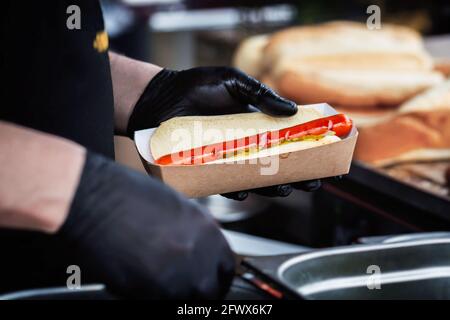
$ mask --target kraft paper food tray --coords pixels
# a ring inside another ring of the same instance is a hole
[[[348,137],[337,142],[325,145],[274,156],[260,157],[256,163],[209,164],[197,165],[163,166],[155,165],[150,150],[150,139],[156,127],[135,132],[134,139],[137,149],[146,170],[151,175],[158,178],[168,185],[189,197],[199,197],[248,189],[321,178],[347,174],[350,167],[358,133],[354,126]],[[327,104],[310,105],[326,116],[337,114],[336,110]],[[278,157],[278,169],[274,175],[271,165],[273,165],[273,157]]]

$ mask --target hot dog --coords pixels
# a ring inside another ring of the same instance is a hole
[[[245,137],[207,145],[164,155],[156,159],[155,163],[159,165],[193,165],[210,163],[218,160],[235,156],[242,153],[256,152],[286,143],[297,142],[307,139],[321,140],[324,136],[331,134],[341,138],[349,134],[353,125],[351,119],[342,113],[317,119],[282,129],[281,130],[269,131],[263,133]]]

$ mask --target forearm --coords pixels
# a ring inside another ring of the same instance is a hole
[[[158,66],[148,63],[128,58],[120,55],[113,52],[109,52],[114,98],[115,130],[117,134],[124,135],[126,131],[128,120],[133,109],[140,96],[149,82],[162,68]]]
[[[81,174],[85,157],[85,149],[73,142],[37,131],[0,121],[0,226],[3,227],[33,230],[51,233],[56,232],[63,223],[66,217]]]

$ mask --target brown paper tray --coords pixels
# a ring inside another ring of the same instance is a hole
[[[150,140],[155,128],[135,132],[135,144],[145,168],[149,174],[158,178],[175,189],[189,197],[201,197],[205,196],[273,185],[348,174],[358,133],[355,127],[347,137],[339,142],[283,154],[258,158],[258,161],[239,163],[225,163],[185,166],[160,166],[155,164],[150,151]],[[337,114],[336,110],[327,104],[311,105],[326,116]],[[278,170],[275,168],[278,162]]]

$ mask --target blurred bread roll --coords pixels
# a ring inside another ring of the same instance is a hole
[[[449,110],[450,112],[450,79],[448,79],[441,84],[431,88],[422,94],[415,97],[401,105],[398,111],[401,113],[415,112],[420,111],[432,111],[440,109]]]
[[[384,122],[371,126],[360,128],[358,140],[355,152],[355,158],[379,166],[385,166],[395,164],[400,162],[445,160],[450,159],[450,80],[447,81],[413,98],[402,105],[396,115]]]
[[[426,89],[441,82],[444,78],[439,73],[420,70],[384,70],[380,69],[366,70],[351,69],[341,70],[328,68],[327,69],[292,66],[288,68],[274,81],[280,95],[303,104],[326,102],[336,107],[342,106],[355,109],[388,108],[396,106]]]
[[[366,109],[384,107],[395,107],[422,91],[443,81],[443,74],[433,70],[433,61],[425,50],[420,34],[408,28],[383,24],[382,30],[368,30],[365,24],[350,22],[333,22],[320,25],[290,28],[274,34],[270,39],[264,49],[263,67],[270,70],[280,94],[299,103],[310,103],[327,102],[335,106],[343,106],[347,108]]]
[[[365,24],[353,22],[339,21],[309,26],[302,26],[285,29],[272,35],[264,49],[264,67],[270,68],[281,60],[291,57],[312,57],[312,60],[319,60],[325,56],[325,60],[350,54],[362,57],[367,56],[376,58],[377,54],[387,54],[402,55],[404,59],[409,60],[420,68],[428,69],[432,67],[432,61],[425,50],[420,35],[413,30],[405,27],[384,24],[381,30],[369,30]]]

